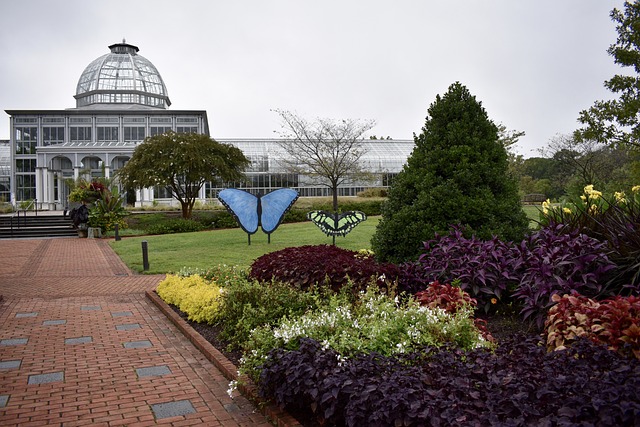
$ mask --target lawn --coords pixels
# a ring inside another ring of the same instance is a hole
[[[236,265],[248,268],[254,259],[266,253],[294,246],[326,244],[332,244],[332,238],[325,236],[311,221],[302,223],[282,224],[271,236],[271,244],[267,243],[267,235],[260,231],[251,236],[251,245],[248,245],[247,234],[239,228],[176,234],[126,237],[119,241],[110,241],[112,248],[133,271],[143,273],[142,242],[146,241],[148,246],[149,266],[148,274],[156,274],[178,272],[182,267],[199,268],[207,268],[220,264]],[[369,249],[371,237],[374,233],[380,217],[369,217],[366,221],[362,222],[345,237],[336,237],[336,246],[352,250]]]
[[[189,233],[124,237],[119,241],[111,241],[112,248],[133,271],[143,273],[142,241],[147,241],[149,258],[149,274],[158,274],[176,272],[183,267],[206,268],[220,264],[236,265],[247,267],[258,257],[266,253],[294,246],[326,244],[332,244],[332,238],[326,236],[311,222],[283,224],[271,235],[271,244],[267,243],[267,235],[260,231],[251,236],[251,245],[248,245],[247,234],[239,228],[217,230]],[[370,240],[381,217],[370,217],[345,237],[336,237],[336,245],[342,248],[353,250],[370,249]],[[523,209],[531,221],[531,227],[535,227],[539,214],[539,206],[525,205]]]

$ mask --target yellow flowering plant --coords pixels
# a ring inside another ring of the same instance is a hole
[[[219,300],[222,290],[216,283],[209,281],[198,275],[193,275],[186,277],[182,277],[175,275],[168,275],[158,286],[156,291],[161,298],[168,304],[177,306],[180,310],[188,315],[188,319],[196,322],[213,323],[219,306]]]
[[[612,203],[616,204],[625,203],[627,200],[624,192],[615,192],[613,198],[608,198],[604,197],[602,192],[594,188],[594,185],[590,184],[583,188],[583,193],[577,198],[554,204],[548,199],[542,203],[540,211],[540,217],[539,224],[542,226],[547,226],[551,224],[564,224],[571,227],[580,229],[589,225],[591,221],[590,218],[608,209]]]
[[[605,292],[612,294],[634,292],[640,292],[640,223],[640,185],[632,186],[630,192],[620,191],[607,195],[597,189],[592,185],[587,185],[580,196],[562,203],[554,205],[548,200],[542,203],[539,224],[543,227],[558,225],[563,225],[566,232],[575,230],[606,243],[611,258],[617,265],[616,273],[612,274],[605,286]]]

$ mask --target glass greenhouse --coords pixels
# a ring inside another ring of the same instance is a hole
[[[80,76],[75,90],[76,108],[57,110],[5,110],[10,117],[10,139],[8,144],[0,145],[0,195],[15,204],[22,201],[36,199],[40,209],[61,210],[67,206],[68,182],[79,177],[110,177],[130,159],[135,149],[145,138],[166,132],[210,134],[207,113],[202,110],[167,110],[171,105],[165,85],[157,69],[149,60],[138,54],[138,47],[123,42],[109,46],[110,52],[89,63]],[[329,196],[329,189],[314,182],[307,176],[292,173],[283,166],[285,153],[280,145],[287,140],[269,139],[218,139],[219,142],[232,144],[240,148],[252,162],[246,171],[247,181],[223,184],[262,194],[277,188],[288,187],[298,190],[301,196]],[[399,172],[413,149],[413,140],[364,140],[363,164],[373,175],[373,180],[365,182],[352,182],[339,187],[339,195],[352,196],[367,188],[388,186],[393,176]],[[166,188],[148,188],[135,191],[135,205],[142,206],[159,203],[175,204]],[[203,202],[215,199],[223,183],[209,183],[201,190],[200,197]]]

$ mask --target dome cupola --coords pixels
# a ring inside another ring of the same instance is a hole
[[[93,107],[92,108],[114,107],[123,108],[125,103],[130,106],[137,106],[164,109],[171,105],[165,85],[157,69],[149,60],[138,54],[139,48],[129,44],[124,42],[109,46],[110,52],[96,59],[86,67],[78,81],[75,98],[77,108]]]

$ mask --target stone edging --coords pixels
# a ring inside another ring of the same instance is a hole
[[[206,358],[216,366],[229,381],[238,379],[237,367],[210,343],[199,334],[183,319],[160,298],[155,291],[146,291],[146,297],[161,310],[164,315],[173,323]],[[276,423],[277,427],[303,427],[295,418],[272,403],[265,402],[259,397],[255,386],[247,380],[248,384],[239,384],[238,387],[243,394],[255,403],[260,411],[267,417]]]

